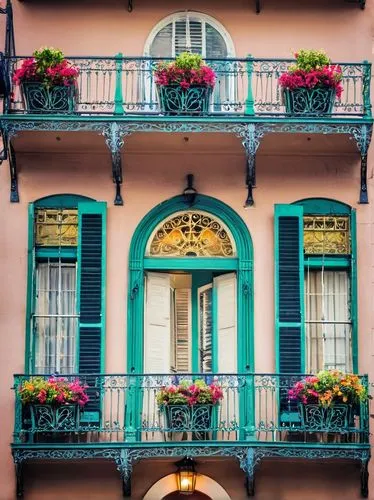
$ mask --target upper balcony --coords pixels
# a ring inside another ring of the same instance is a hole
[[[253,493],[253,479],[255,466],[264,458],[343,459],[360,461],[362,468],[362,494],[367,496],[367,463],[370,457],[369,430],[369,406],[367,400],[359,404],[337,404],[327,407],[316,404],[302,404],[290,399],[290,390],[304,376],[293,374],[284,375],[270,374],[206,374],[114,375],[69,375],[66,381],[79,379],[85,386],[90,401],[80,410],[77,404],[56,405],[47,400],[44,404],[22,404],[20,388],[34,393],[43,376],[16,375],[14,387],[16,395],[13,453],[16,466],[33,459],[68,459],[102,458],[114,460],[128,484],[131,477],[131,464],[141,459],[185,456],[196,457],[236,457],[247,476],[248,493]],[[192,379],[197,384],[204,382],[221,391],[216,400],[191,401],[193,392]],[[170,393],[178,389],[187,386],[186,395],[173,402],[163,396],[166,387]],[[359,381],[368,391],[368,380],[364,375]]]
[[[341,66],[343,91],[341,99],[336,99],[331,110],[324,110],[322,105],[313,111],[310,106],[293,112],[287,109],[283,91],[279,84],[279,78],[294,61],[289,59],[257,59],[252,57],[240,59],[206,59],[207,64],[212,67],[217,76],[216,84],[206,109],[201,110],[197,106],[179,111],[177,107],[179,96],[174,96],[175,111],[162,111],[160,104],[160,96],[154,80],[154,68],[161,59],[141,57],[123,57],[119,55],[115,57],[67,57],[70,62],[80,69],[76,92],[58,93],[52,97],[38,88],[23,91],[13,83],[13,74],[26,57],[15,57],[3,61],[11,87],[10,92],[4,102],[4,114],[23,118],[32,116],[41,118],[76,119],[86,117],[105,117],[134,119],[191,120],[211,120],[220,119],[240,121],[244,119],[249,121],[300,120],[318,120],[328,122],[335,120],[371,120],[370,90],[371,64],[367,62],[357,63],[333,63]],[[320,94],[313,98],[317,101],[321,99]],[[195,94],[191,99],[198,100],[199,96]]]
[[[312,97],[303,95],[288,97],[279,84],[279,79],[294,61],[290,59],[227,58],[205,60],[215,72],[217,77],[214,89],[209,93],[193,87],[187,99],[180,86],[167,96],[156,86],[154,72],[159,59],[143,57],[124,57],[120,54],[114,57],[66,57],[80,70],[76,87],[54,87],[49,90],[39,84],[16,85],[12,78],[26,57],[7,57],[0,60],[4,78],[3,113],[0,117],[0,130],[5,144],[0,160],[10,158],[11,202],[19,201],[15,155],[18,151],[17,145],[12,143],[12,138],[21,132],[59,132],[91,131],[104,137],[112,158],[112,173],[116,188],[115,204],[123,204],[120,188],[122,182],[121,149],[127,136],[139,132],[214,132],[235,134],[244,146],[247,158],[246,181],[248,192],[245,207],[254,204],[252,190],[256,183],[255,161],[256,153],[263,137],[272,133],[341,134],[353,138],[361,157],[360,203],[368,203],[367,182],[367,154],[372,132],[372,118],[370,92],[371,80],[371,64],[367,62],[355,63],[334,63],[341,67],[343,91],[340,100],[330,94],[329,101],[321,89],[315,89]]]

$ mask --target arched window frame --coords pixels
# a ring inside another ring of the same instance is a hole
[[[352,370],[356,373],[358,369],[357,288],[357,254],[356,231],[356,210],[343,202],[324,198],[312,198],[297,201],[291,204],[275,205],[275,324],[276,346],[276,368],[278,373],[305,373],[308,369],[306,361],[306,351],[304,279],[305,266],[309,266],[318,269],[324,264],[328,264],[331,268],[345,269],[349,272],[351,286],[350,290],[351,334],[351,348]],[[351,245],[350,254],[344,255],[304,255],[303,222],[304,215],[337,215],[348,216],[350,220],[350,231]]]
[[[80,316],[76,342],[76,369],[81,373],[102,372],[104,368],[105,352],[105,309],[106,227],[106,203],[96,201],[85,196],[70,194],[57,194],[41,198],[29,204],[28,215],[29,222],[28,239],[28,270],[26,316],[26,332],[25,369],[26,373],[35,373],[35,345],[33,331],[33,322],[36,297],[35,271],[37,262],[51,258],[76,262],[77,270],[76,299],[76,314]],[[35,213],[37,209],[77,209],[78,215],[78,237],[77,246],[71,247],[37,247],[35,240]],[[101,245],[97,245],[95,252],[96,263],[100,273],[95,283],[95,292],[99,298],[91,311],[91,316],[89,319],[85,310],[85,304],[91,300],[87,288],[87,279],[91,279],[90,271],[86,266],[86,250],[90,245],[91,236],[101,240]],[[96,342],[95,353],[89,352],[86,348]],[[93,398],[90,410],[97,410],[97,405]]]
[[[226,225],[220,218],[216,217],[212,217],[212,214],[198,210],[189,209],[177,212],[166,218],[158,224],[158,226],[154,228],[154,230],[149,239],[147,243],[146,250],[146,257],[158,256],[151,253],[151,246],[156,234],[167,222],[171,222],[176,218],[182,216],[187,213],[196,213],[200,215],[209,217],[213,223],[215,222],[219,224],[221,228],[225,231],[228,239],[230,243],[232,250],[232,254],[229,256],[235,258],[237,255],[235,241],[230,230]],[[214,256],[225,258],[228,256]],[[171,255],[170,257],[175,257],[175,255],[173,256]]]
[[[144,48],[144,56],[149,57],[152,44],[155,38],[160,31],[169,24],[173,22],[185,19],[187,13],[192,18],[197,18],[203,22],[208,23],[220,33],[226,43],[227,51],[227,57],[231,58],[235,58],[235,50],[233,40],[223,25],[211,16],[195,11],[181,11],[172,14],[164,18],[155,25],[147,37]],[[175,53],[171,55],[175,58]]]

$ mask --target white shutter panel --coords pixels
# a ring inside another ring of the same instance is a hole
[[[212,329],[213,325],[212,318],[212,285],[207,285],[198,289],[199,298],[199,332],[200,337],[199,341],[200,357],[199,364],[200,370],[204,373],[212,372]]]
[[[171,327],[170,314],[171,310],[170,297],[170,277],[168,274],[156,273],[147,273],[146,278],[146,298],[145,302],[144,337],[144,369],[145,373],[169,373],[171,360],[170,345]]]
[[[189,362],[190,356],[189,347],[191,316],[191,310],[190,306],[191,302],[191,289],[175,289],[175,323],[176,329],[175,340],[176,344],[175,348],[176,356],[176,367],[177,372],[189,372]]]
[[[236,290],[237,286],[235,273],[231,273],[214,278],[213,283],[216,290],[217,304],[217,342],[218,372],[223,373],[237,373],[237,317]]]

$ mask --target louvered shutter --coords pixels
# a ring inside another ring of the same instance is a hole
[[[167,274],[149,272],[146,276],[146,282],[144,334],[144,367],[145,373],[150,373],[165,374],[170,372],[171,360],[170,346],[171,340],[171,311],[170,276]]]
[[[199,325],[200,337],[199,341],[200,357],[200,370],[204,373],[212,372],[212,335],[213,331],[212,310],[213,303],[212,302],[212,285],[206,285],[198,289],[199,299]]]
[[[223,373],[237,373],[237,311],[236,290],[237,286],[235,273],[230,273],[214,278],[213,283],[216,300],[216,326],[217,348],[217,364],[218,372]]]
[[[190,363],[189,365],[190,354],[189,350],[190,340],[191,310],[191,289],[175,289],[174,297],[175,303],[175,333],[174,337],[176,345],[171,347],[175,350],[175,370],[180,373],[185,373],[189,371]]]
[[[227,49],[225,40],[218,30],[205,21],[198,18],[197,16],[186,13],[178,15],[172,22],[162,28],[155,36],[149,49],[149,55],[152,57],[174,57],[183,52],[188,51],[200,54],[205,58],[223,58],[227,57]],[[145,54],[148,55],[148,50]]]
[[[91,387],[88,391],[90,400],[85,409],[85,417],[91,416],[93,421],[100,411],[100,394],[95,386],[96,382],[95,377],[89,377],[89,374],[103,372],[104,368],[105,350],[104,340],[105,330],[105,276],[106,254],[106,202],[83,202],[78,204],[78,225],[79,229],[78,246],[78,308],[80,316],[79,331],[79,373],[86,375],[87,384]]]
[[[276,316],[275,320],[277,349],[277,372],[284,374],[300,373],[304,372],[304,269],[303,244],[303,207],[294,205],[275,205],[275,312]]]

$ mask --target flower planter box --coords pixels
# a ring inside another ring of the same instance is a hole
[[[167,432],[175,432],[179,433],[188,432],[193,432],[196,439],[208,439],[209,437],[208,433],[212,430],[212,425],[213,409],[215,405],[196,404],[191,406],[187,405],[165,405],[162,410],[165,418],[165,428]]]
[[[203,114],[208,113],[209,109],[210,98],[212,94],[212,87],[191,85],[188,89],[184,89],[179,85],[167,85],[163,86],[159,85],[158,90],[161,112],[165,114],[171,115],[186,114],[184,115]]]
[[[298,88],[293,90],[288,89],[284,89],[284,98],[286,111],[288,114],[303,115],[316,115],[331,114],[334,102],[336,93],[334,88],[316,88],[312,89],[302,88]]]
[[[40,83],[36,82],[25,82],[20,85],[26,111],[30,113],[73,113],[76,107],[76,89],[75,85],[47,87]]]
[[[64,432],[77,431],[79,426],[79,420],[80,410],[78,404],[68,404],[54,407],[50,405],[35,404],[30,406],[31,422],[32,431],[37,433],[41,432],[46,433],[59,431],[60,432]]]
[[[352,425],[352,420],[353,418],[351,405],[347,404],[336,404],[329,407],[324,407],[318,404],[306,404],[298,403],[299,411],[301,419],[301,424],[304,431],[311,432],[325,432],[346,433]]]

